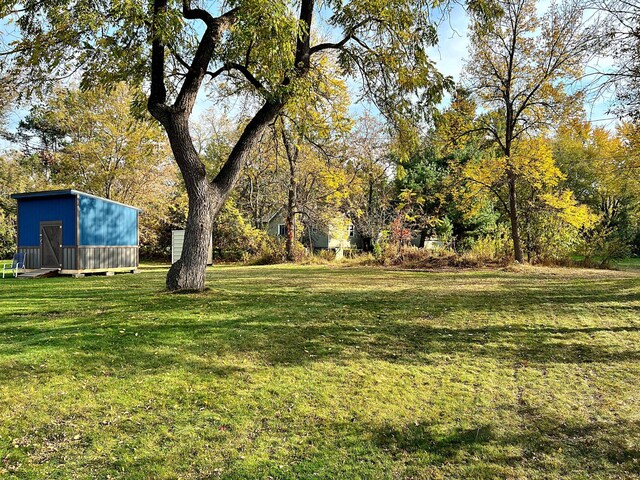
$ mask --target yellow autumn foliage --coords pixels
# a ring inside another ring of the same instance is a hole
[[[527,252],[537,258],[558,258],[571,253],[571,249],[577,244],[580,230],[590,228],[597,223],[599,216],[591,211],[587,205],[579,204],[572,191],[562,186],[566,177],[556,163],[553,153],[553,143],[545,135],[531,138],[523,138],[513,146],[512,155],[508,158],[493,152],[483,152],[459,169],[457,181],[462,187],[452,188],[457,200],[468,218],[472,217],[492,203],[507,215],[509,211],[508,176],[511,171],[516,179],[518,209]]]
[[[562,221],[576,228],[589,228],[596,224],[599,216],[590,211],[587,205],[579,204],[575,199],[573,193],[569,190],[563,190],[559,192],[549,193],[544,193],[540,195],[541,201],[554,210]]]

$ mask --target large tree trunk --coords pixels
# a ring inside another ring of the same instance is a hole
[[[207,180],[206,171],[193,145],[189,130],[188,115],[182,114],[166,120],[164,124],[174,156],[182,174],[189,199],[188,211],[183,248],[181,258],[171,266],[166,279],[166,285],[168,290],[203,290],[205,283],[205,275],[208,253],[212,235],[213,220],[222,205],[224,198]]]
[[[287,156],[289,167],[288,196],[285,221],[286,231],[286,256],[288,261],[295,261],[295,256],[294,245],[295,241],[296,225],[297,193],[297,184],[296,180],[298,155],[299,151],[297,145],[293,145],[286,133],[284,121],[282,123],[282,138]]]
[[[508,169],[507,174],[509,198],[509,214],[514,251],[514,257],[517,262],[523,263],[524,259],[521,243],[518,218],[516,186],[516,175],[510,163],[511,159],[513,136],[515,125],[513,114],[513,103],[508,100],[506,111],[506,128],[504,153],[508,161]]]
[[[422,228],[420,234],[419,244],[419,248],[424,248],[426,242],[427,234],[427,230],[426,228]]]
[[[171,266],[166,279],[166,286],[168,290],[203,290],[205,283],[205,276],[209,246],[212,238],[212,228],[214,215],[221,206],[221,202],[212,195],[208,184],[206,180],[189,189],[189,208],[181,258]]]
[[[361,236],[362,242],[362,247],[364,252],[370,252],[373,250],[372,246],[373,242],[372,241],[372,237],[368,236]]]
[[[294,249],[296,225],[295,211],[296,207],[296,187],[295,178],[291,175],[288,190],[288,194],[287,213],[285,222],[286,226],[286,255],[288,261],[295,261],[295,253]]]
[[[189,200],[189,207],[182,254],[180,260],[172,265],[167,275],[166,284],[168,290],[203,290],[205,285],[205,276],[208,251],[211,240],[213,221],[235,185],[247,157],[268,124],[273,121],[278,113],[284,107],[282,103],[266,102],[246,127],[216,178],[210,182],[207,178],[206,169],[193,145],[189,130],[189,116],[187,112],[172,110],[170,116],[165,108],[150,103],[150,111],[164,126],[175,158],[184,180]]]
[[[313,234],[313,230],[310,225],[306,222],[305,227],[307,231],[308,239],[309,250],[312,255],[314,251]]]
[[[509,173],[508,177],[509,195],[509,205],[510,209],[509,213],[514,250],[514,257],[517,262],[523,263],[524,259],[521,244],[518,221],[516,190],[516,179],[514,173]]]
[[[256,114],[246,127],[221,170],[213,181],[209,182],[206,176],[206,170],[193,145],[189,132],[187,116],[173,118],[166,122],[165,126],[174,156],[183,176],[189,200],[189,207],[182,254],[180,260],[171,267],[167,275],[166,284],[168,290],[203,290],[205,286],[205,276],[208,251],[211,240],[213,221],[234,187],[248,156],[268,124],[272,122],[283,107],[283,103],[271,103],[267,102]]]

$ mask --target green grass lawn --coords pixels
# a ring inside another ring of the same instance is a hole
[[[640,270],[640,257],[634,257],[632,258],[627,258],[613,262],[616,268],[629,270],[632,269],[636,269]]]
[[[516,271],[415,272],[360,268],[279,266],[271,267],[217,267],[209,272],[209,290],[203,294],[163,294],[164,268],[149,268],[139,275],[31,280],[0,279],[0,478],[86,479],[327,478],[640,478],[640,274],[635,272],[535,269]]]

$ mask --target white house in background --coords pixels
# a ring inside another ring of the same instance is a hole
[[[171,255],[171,262],[172,264],[179,260],[181,256],[183,247],[184,240],[185,230],[172,230]],[[210,242],[209,247],[207,261],[208,266],[213,264],[213,255],[212,242]]]
[[[303,237],[303,244],[306,245],[312,244],[314,250],[333,250],[337,251],[347,249],[362,249],[362,239],[353,225],[346,217],[336,217],[334,225],[330,226],[326,231],[312,228],[314,227],[306,228]],[[274,213],[262,219],[263,227],[270,235],[284,237],[286,234],[285,216],[282,208]]]

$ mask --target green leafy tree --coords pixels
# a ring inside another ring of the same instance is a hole
[[[408,162],[402,163],[402,174],[397,177],[396,184],[398,190],[399,208],[405,212],[406,219],[412,227],[420,231],[419,246],[423,248],[426,238],[435,234],[438,227],[442,222],[445,215],[443,208],[445,189],[445,181],[449,174],[449,168],[446,159],[437,155],[435,149],[429,145],[425,146],[411,156]]]
[[[571,190],[563,187],[562,182],[565,177],[556,164],[553,155],[551,143],[546,137],[522,139],[512,151],[511,156],[508,160],[498,152],[487,150],[476,156],[464,166],[460,174],[467,180],[463,188],[457,192],[458,200],[464,209],[466,205],[468,214],[476,214],[486,208],[487,203],[494,202],[509,219],[513,207],[520,212],[519,224],[524,234],[523,249],[527,254],[527,259],[550,260],[566,257],[577,244],[580,231],[592,227],[596,221],[596,216],[583,204],[577,201]],[[509,170],[520,180],[517,184],[514,197],[509,180]],[[510,198],[516,198],[517,202],[514,207],[510,203]]]
[[[11,194],[25,191],[40,190],[47,184],[45,178],[36,170],[31,170],[22,164],[20,155],[14,152],[0,154],[0,258],[4,259],[9,258],[15,253],[17,236],[16,227],[17,213],[16,202],[10,196]]]
[[[567,94],[568,87],[581,74],[587,55],[596,43],[594,33],[582,25],[584,8],[575,0],[566,0],[552,6],[544,16],[539,17],[536,12],[536,2],[532,0],[499,0],[503,14],[500,18],[488,25],[483,18],[474,18],[471,25],[471,54],[466,69],[467,83],[488,113],[480,117],[476,128],[491,136],[503,159],[494,165],[502,169],[509,194],[503,203],[510,220],[515,259],[520,262],[524,261],[520,230],[517,193],[517,184],[522,178],[523,171],[515,161],[514,150],[518,148],[518,143],[542,133],[567,111],[581,104],[581,96]]]
[[[574,191],[577,199],[588,206],[599,216],[599,220],[592,232],[586,232],[590,241],[594,246],[591,253],[608,262],[610,256],[619,256],[629,251],[638,236],[640,217],[640,182],[637,175],[638,142],[638,126],[633,123],[622,123],[614,133],[602,128],[594,127],[585,121],[576,121],[562,126],[554,140],[553,146],[558,165],[565,175],[564,185]]]
[[[427,236],[437,234],[441,239],[449,241],[457,248],[467,248],[480,236],[486,235],[496,227],[496,216],[491,202],[471,215],[465,215],[464,205],[459,204],[457,196],[453,193],[464,189],[467,180],[463,173],[464,167],[480,153],[493,148],[481,132],[474,132],[477,105],[468,91],[458,88],[453,94],[451,104],[434,118],[433,128],[427,134],[420,149],[398,167],[396,186],[401,196],[412,201],[400,204],[404,206],[411,204],[412,208],[407,212],[412,221],[413,226],[420,231],[419,245],[423,246]]]
[[[0,69],[0,138],[7,137],[6,122],[6,117],[15,99],[15,91],[12,84],[13,83],[11,77],[1,75],[2,71]]]

